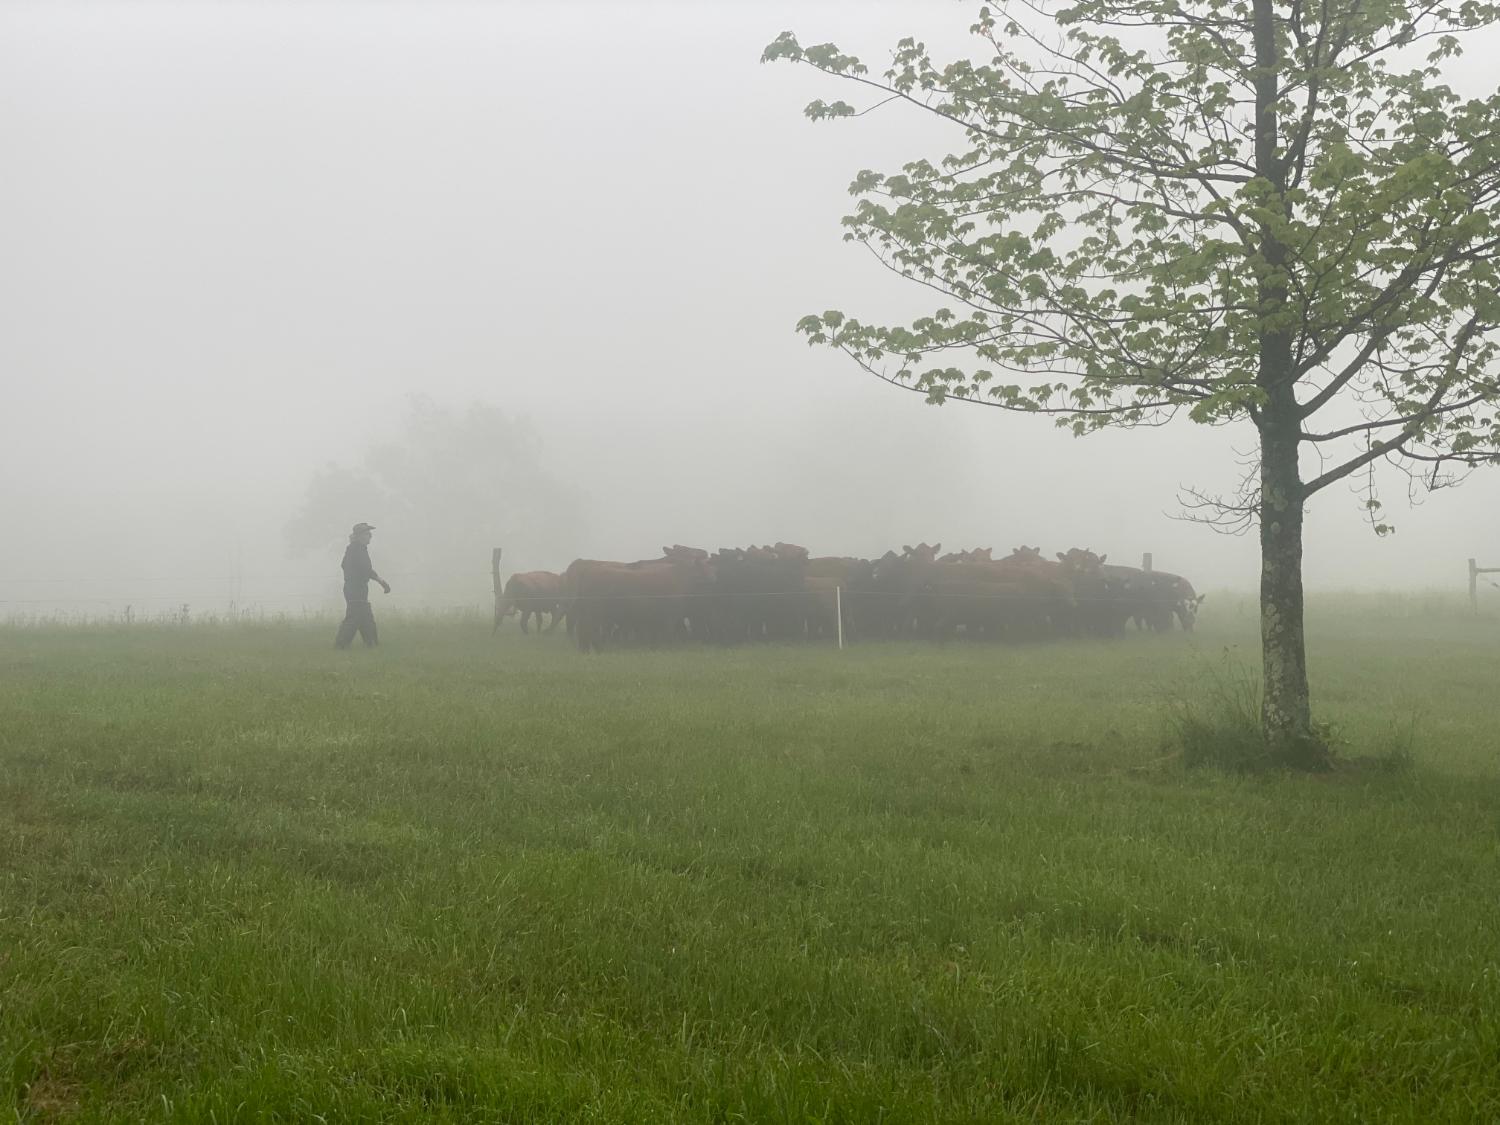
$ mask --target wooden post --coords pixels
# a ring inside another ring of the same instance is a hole
[[[1472,612],[1477,615],[1478,611],[1477,594],[1477,580],[1479,571],[1475,558],[1468,558],[1468,578],[1469,598]]]
[[[836,587],[836,610],[837,628],[838,647],[841,652],[844,647],[843,622],[842,617],[841,594],[841,585]]]
[[[1146,572],[1151,572],[1153,568],[1153,558],[1151,552],[1144,552],[1142,558],[1142,565],[1141,569]]]
[[[494,626],[492,632],[497,632],[500,626],[502,618],[503,587],[501,576],[500,566],[503,548],[495,547],[492,551],[492,575],[495,604]]]

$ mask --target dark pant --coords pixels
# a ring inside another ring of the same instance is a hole
[[[360,635],[366,647],[372,647],[378,644],[378,634],[371,604],[367,599],[360,599],[346,596],[347,608],[346,616],[340,626],[336,637],[336,649],[347,649],[352,644],[356,631]]]

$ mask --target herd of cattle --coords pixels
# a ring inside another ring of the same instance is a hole
[[[581,652],[622,644],[656,645],[684,639],[728,645],[767,640],[967,637],[994,640],[1031,640],[1055,637],[1119,635],[1130,624],[1155,631],[1191,630],[1202,597],[1179,575],[1108,564],[1104,556],[1077,547],[1047,560],[1039,548],[1020,547],[998,560],[989,548],[940,555],[941,545],[921,544],[871,560],[847,557],[811,557],[805,547],[779,542],[775,546],[720,549],[716,554],[680,545],[664,548],[662,558],[627,563],[578,559],[561,575],[543,570],[512,575],[495,609],[495,629],[506,617],[518,614],[523,633],[531,619],[550,632],[564,619]]]

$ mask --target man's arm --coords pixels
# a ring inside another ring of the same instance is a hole
[[[380,585],[387,595],[391,592],[391,586],[375,571],[372,562],[369,567],[369,577]]]

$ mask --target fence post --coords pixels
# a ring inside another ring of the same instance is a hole
[[[1477,583],[1478,571],[1476,559],[1468,558],[1468,577],[1469,597],[1471,608],[1471,612],[1477,615],[1478,611],[1477,596]]]
[[[1151,552],[1144,552],[1142,558],[1142,565],[1141,569],[1145,572],[1151,572],[1153,568],[1153,557]]]
[[[841,585],[836,587],[836,612],[837,628],[838,648],[841,652],[844,647],[843,625],[841,601]]]
[[[503,587],[500,568],[502,553],[502,547],[493,547],[491,564],[495,609],[493,632],[497,632],[501,622],[501,609],[503,598]]]

